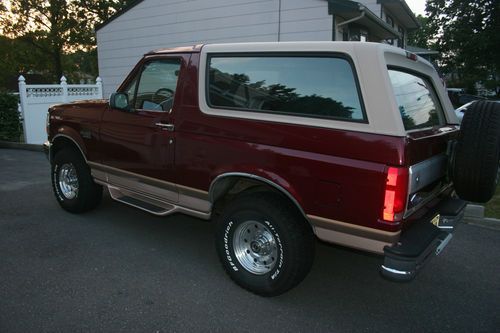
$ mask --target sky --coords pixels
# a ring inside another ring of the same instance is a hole
[[[417,16],[419,14],[425,16],[425,4],[426,0],[406,0],[406,2],[408,5]]]

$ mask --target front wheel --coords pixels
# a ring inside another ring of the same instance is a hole
[[[95,208],[100,202],[102,198],[102,187],[93,181],[89,168],[79,153],[69,149],[65,149],[56,153],[52,166],[52,186],[57,200],[61,207],[70,212],[75,213],[81,213]]]
[[[297,213],[295,208],[278,195],[267,192],[260,192],[240,195],[227,206],[217,222],[216,233],[216,246],[219,257],[228,275],[240,286],[257,294],[265,296],[275,296],[283,293],[292,288],[302,281],[310,270],[314,255],[314,238],[311,228],[303,218]]]

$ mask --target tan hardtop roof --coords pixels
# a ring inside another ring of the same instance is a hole
[[[145,56],[159,54],[181,53],[191,52],[192,53],[198,53],[200,52],[203,45],[204,44],[196,44],[198,45],[187,46],[183,46],[171,48],[164,48],[152,50],[145,54]]]
[[[145,54],[146,56],[151,55],[177,53],[184,53],[188,52],[193,53],[200,53],[203,48],[220,51],[224,50],[229,52],[243,49],[248,52],[253,50],[254,48],[256,52],[265,50],[270,51],[306,51],[316,48],[326,47],[329,51],[333,51],[337,45],[340,49],[342,49],[353,47],[367,51],[375,52],[378,50],[382,49],[386,52],[391,52],[404,54],[406,51],[400,48],[385,44],[379,43],[365,42],[325,41],[294,41],[290,42],[256,42],[234,43],[223,43],[199,44],[188,46],[184,46],[169,48],[164,48],[152,50]]]

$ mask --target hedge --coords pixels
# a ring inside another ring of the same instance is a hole
[[[0,140],[7,141],[11,141],[18,142],[20,138],[22,131],[21,126],[20,115],[18,109],[18,97],[13,94],[4,91],[0,91]]]

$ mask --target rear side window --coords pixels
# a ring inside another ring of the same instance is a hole
[[[358,91],[357,85],[351,64],[345,58],[335,57],[291,56],[210,56],[208,60],[208,105],[212,107],[249,111],[272,113],[280,113],[299,116],[326,118],[355,121],[366,121]]]
[[[418,76],[414,74],[394,69],[389,69],[389,75],[404,126],[407,131],[443,125],[445,121],[444,115],[436,94],[428,79]]]

